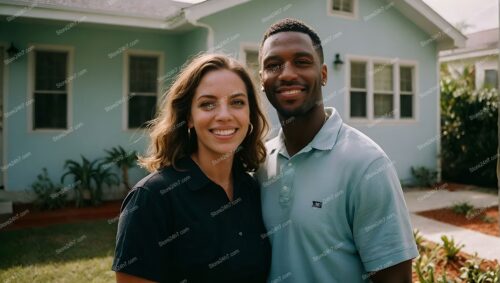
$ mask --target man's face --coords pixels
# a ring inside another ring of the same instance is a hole
[[[326,66],[320,62],[320,58],[313,45],[312,41],[308,35],[300,32],[280,32],[267,38],[262,47],[260,76],[267,98],[277,111],[283,117],[300,116],[307,113],[316,106],[322,105],[322,94],[321,90],[322,82],[326,82],[327,74]]]

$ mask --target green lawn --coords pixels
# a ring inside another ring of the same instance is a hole
[[[71,224],[54,225],[42,228],[32,228],[13,231],[0,231],[0,282],[108,282],[114,282],[114,272],[110,270],[114,252],[117,221],[110,224],[105,220],[89,221]]]

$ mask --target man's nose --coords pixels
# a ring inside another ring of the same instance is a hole
[[[297,74],[295,68],[291,62],[286,62],[282,65],[282,69],[280,73],[279,79],[285,81],[292,81],[297,79]]]

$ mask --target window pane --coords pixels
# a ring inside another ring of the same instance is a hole
[[[412,74],[413,68],[411,67],[400,67],[400,90],[403,91],[407,91],[411,92],[414,90],[413,89],[412,82],[413,84],[412,78]]]
[[[401,95],[400,98],[400,107],[401,111],[400,116],[402,118],[412,118],[413,116],[413,95]]]
[[[63,129],[67,128],[67,94],[59,94],[35,93],[34,98],[35,98],[34,109],[34,128]]]
[[[342,11],[343,11],[351,13],[352,11],[352,1],[354,0],[342,0]]]
[[[156,109],[156,104],[157,96],[149,96],[137,95],[132,97],[131,97],[128,103],[129,116],[128,121],[129,128],[146,127],[145,123],[149,121],[154,118],[155,113]]]
[[[386,64],[374,64],[374,72],[373,70],[374,78],[374,89],[377,91],[393,91],[393,78],[392,65]]]
[[[497,70],[496,70],[490,69],[492,70],[485,70],[485,76],[484,85],[485,87],[496,88],[498,89],[498,74]]]
[[[252,76],[252,79],[254,79],[255,83],[260,84],[259,67],[258,56],[258,52],[256,51],[245,51],[246,55],[246,64],[247,68]]]
[[[351,92],[350,107],[350,113],[351,117],[366,117],[366,92]]]
[[[332,0],[333,2],[333,10],[336,11],[340,11],[341,5],[341,0]]]
[[[354,88],[366,88],[366,63],[356,62],[351,62],[351,87]]]
[[[374,116],[377,117],[393,117],[393,95],[375,94],[374,97]]]
[[[67,52],[39,51],[35,51],[35,90],[66,90],[66,84],[63,82],[66,80],[67,72],[66,68],[67,58]]]
[[[158,57],[152,57],[130,56],[129,69],[130,92],[137,93],[135,92],[157,93],[158,63]]]

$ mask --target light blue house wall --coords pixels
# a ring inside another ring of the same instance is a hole
[[[7,127],[4,133],[6,137],[6,178],[5,186],[7,190],[14,191],[24,190],[30,187],[43,167],[47,168],[53,180],[58,181],[63,172],[63,164],[66,159],[80,160],[81,154],[92,160],[105,155],[104,149],[120,145],[129,150],[144,151],[148,138],[142,130],[123,130],[123,105],[124,52],[110,58],[110,54],[129,44],[129,50],[163,51],[163,72],[160,77],[165,87],[169,85],[178,67],[184,63],[186,56],[192,52],[197,52],[205,46],[205,40],[193,39],[204,32],[194,31],[183,34],[168,34],[164,32],[134,29],[116,28],[79,24],[59,35],[55,32],[65,27],[68,23],[27,23],[14,20],[0,28],[0,42],[15,42],[19,49],[26,49],[32,44],[39,44],[59,46],[69,46],[73,48],[73,73],[81,73],[72,80],[72,124],[74,128],[65,135],[63,131],[43,132],[33,132],[28,130],[27,106],[8,116],[4,121]],[[9,112],[28,101],[28,55],[24,55],[7,65],[8,71],[8,85],[5,109]],[[131,182],[137,181],[145,172],[137,168],[131,171]],[[112,105],[118,105],[106,112]],[[195,43],[187,45],[187,41]]]
[[[429,36],[387,2],[378,0],[359,0],[358,19],[348,19],[328,15],[326,11],[327,0],[309,1],[277,1],[255,0],[213,15],[200,20],[213,28],[215,35],[215,46],[223,44],[221,49],[229,53],[240,52],[241,46],[250,43],[259,44],[263,34],[267,27],[278,20],[287,17],[298,18],[311,25],[319,34],[322,39],[326,64],[329,70],[328,83],[323,92],[326,106],[334,106],[339,111],[345,122],[364,132],[382,147],[393,161],[401,180],[411,179],[410,166],[424,166],[436,170],[437,164],[438,145],[436,137],[438,133],[438,82],[436,62],[437,52],[434,42],[429,42],[424,46],[420,42],[428,40]],[[415,98],[417,109],[416,121],[383,121],[377,120],[360,123],[355,123],[346,118],[346,97],[349,93],[340,91],[346,86],[346,62],[337,70],[332,67],[336,52],[340,54],[342,60],[346,61],[347,56],[365,56],[417,61],[417,94]],[[273,129],[280,128],[274,109],[270,108]],[[227,40],[235,37],[239,35],[237,40]]]
[[[357,128],[379,143],[393,161],[401,180],[410,179],[410,166],[425,166],[436,170],[438,149],[438,99],[437,53],[435,43],[431,41],[423,47],[421,42],[428,40],[429,36],[388,3],[380,0],[359,0],[359,10],[357,19],[348,19],[327,15],[327,0],[308,1],[254,0],[201,19],[200,22],[211,26],[214,37],[214,47],[209,51],[222,51],[241,58],[240,50],[245,46],[257,47],[266,28],[274,22],[285,17],[300,18],[317,30],[324,43],[325,62],[329,68],[328,83],[323,92],[326,105],[336,107],[345,122]],[[159,78],[165,90],[186,60],[206,48],[208,31],[200,27],[189,31],[170,33],[141,29],[117,28],[100,25],[78,24],[60,35],[55,32],[65,27],[68,23],[41,21],[29,23],[17,19],[0,26],[0,42],[15,42],[19,49],[26,49],[32,44],[60,45],[73,47],[73,74],[86,69],[84,74],[72,80],[72,125],[80,127],[54,141],[62,132],[41,133],[28,131],[27,108],[23,107],[5,119],[6,152],[5,163],[6,177],[5,188],[11,191],[19,191],[29,188],[43,167],[48,168],[51,177],[57,181],[62,174],[65,159],[79,159],[80,153],[91,159],[105,156],[104,150],[119,145],[129,150],[144,152],[148,139],[143,130],[123,130],[122,103],[108,112],[105,108],[123,100],[124,52],[110,59],[108,55],[128,43],[136,42],[129,50],[163,51],[163,71]],[[386,121],[374,120],[361,123],[349,120],[346,113],[347,60],[349,56],[375,57],[415,61],[417,65],[416,121]],[[7,65],[8,76],[6,97],[4,109],[8,112],[26,103],[28,96],[28,55],[24,55]],[[268,108],[275,135],[280,127],[274,110],[263,96]],[[338,70],[333,68],[334,57],[337,52],[345,62]],[[136,169],[131,172],[131,183],[137,181],[146,172]]]

